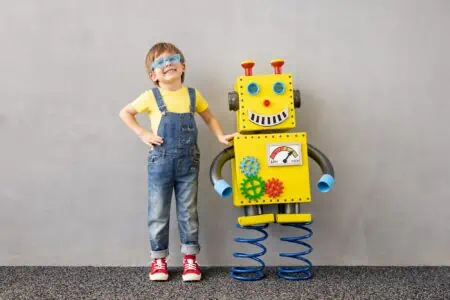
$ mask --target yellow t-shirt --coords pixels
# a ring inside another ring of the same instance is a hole
[[[154,134],[157,134],[158,129],[161,118],[161,113],[154,97],[152,90],[148,90],[143,93],[135,100],[131,104],[138,113],[147,113],[151,123],[151,128]],[[183,87],[175,91],[171,91],[159,89],[168,112],[181,113],[186,113],[190,111],[190,101],[187,86],[181,86]],[[195,111],[199,113],[204,111],[209,107],[207,102],[198,90],[196,90],[196,106]]]

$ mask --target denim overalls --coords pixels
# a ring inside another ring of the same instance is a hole
[[[190,113],[176,113],[168,112],[158,88],[153,88],[153,93],[162,116],[157,133],[163,140],[163,144],[154,146],[149,152],[148,161],[148,227],[152,258],[168,257],[169,229],[169,222],[172,193],[175,189],[176,208],[181,244],[181,252],[185,254],[197,254],[200,249],[198,242],[198,233],[199,227],[197,207],[198,178],[200,153],[197,144],[197,137],[198,133],[194,117],[195,111],[195,89],[188,88],[190,103]]]

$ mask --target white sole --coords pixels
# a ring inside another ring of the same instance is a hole
[[[149,279],[153,281],[164,281],[168,280],[168,274],[158,273],[154,274],[149,274]]]
[[[187,275],[182,275],[183,281],[197,281],[201,280],[201,274],[197,275],[198,274],[185,274]]]

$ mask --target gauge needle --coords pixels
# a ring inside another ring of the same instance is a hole
[[[286,163],[287,163],[287,161],[290,155],[291,157],[292,153],[291,151],[284,160],[283,158],[283,162]]]

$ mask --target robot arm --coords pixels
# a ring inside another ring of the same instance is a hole
[[[210,168],[210,178],[216,192],[223,198],[229,197],[232,193],[232,189],[230,185],[223,179],[221,174],[223,165],[229,160],[233,159],[235,155],[233,146],[225,149],[217,155],[212,164]]]
[[[308,145],[308,156],[312,158],[320,167],[323,173],[322,177],[320,179],[317,184],[319,191],[324,192],[328,192],[334,184],[334,170],[332,165],[329,159],[320,151],[316,148],[309,144]]]

